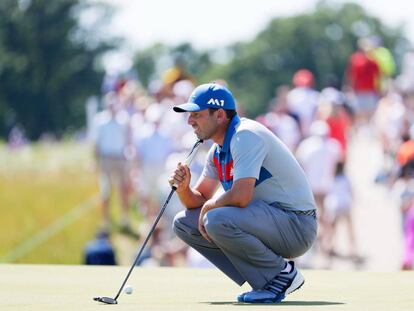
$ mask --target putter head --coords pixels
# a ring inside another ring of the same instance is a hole
[[[107,304],[117,304],[117,300],[109,297],[94,297],[93,300]]]

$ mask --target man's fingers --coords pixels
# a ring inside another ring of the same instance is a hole
[[[172,181],[180,182],[184,181],[187,175],[187,170],[186,172],[185,167],[179,164],[177,168],[174,171],[170,179],[174,180]]]
[[[209,241],[211,244],[213,242],[205,230],[203,236],[207,241]]]
[[[177,167],[171,175],[169,181],[170,185],[173,186],[177,187],[177,190],[188,186],[190,181],[191,175],[190,171],[187,165],[179,163],[178,163]]]
[[[186,177],[176,174],[175,173],[174,180],[178,182],[182,182],[185,178]]]
[[[190,170],[188,166],[186,165],[182,166],[182,168],[183,168],[186,175],[189,175],[190,174]]]
[[[212,243],[212,241],[210,237],[208,235],[205,229],[204,225],[199,224],[201,225],[199,225],[199,230],[202,236],[211,243]]]
[[[178,169],[184,173],[185,174],[189,173],[190,172],[189,167],[185,164],[178,163]]]
[[[175,175],[177,176],[184,177],[185,175],[185,171],[184,171],[180,169],[176,169],[174,172]]]
[[[188,167],[187,167],[180,165],[179,166],[175,171],[174,173],[176,177],[181,177],[179,178],[185,179],[187,175],[188,177],[189,172]]]

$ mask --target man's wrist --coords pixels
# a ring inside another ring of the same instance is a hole
[[[217,198],[213,198],[212,200],[214,208],[215,208],[219,207],[218,200]]]
[[[208,200],[208,204],[206,206],[206,211],[209,211],[210,210],[218,207],[217,203],[217,199],[216,198],[212,198]]]
[[[187,187],[177,188],[176,191],[178,194],[182,194],[186,192],[189,192],[190,191],[190,187],[188,185]]]

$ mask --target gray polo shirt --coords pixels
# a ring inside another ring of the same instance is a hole
[[[214,144],[209,151],[203,172],[203,176],[218,179],[226,191],[231,188],[233,181],[243,178],[251,177],[256,179],[253,200],[262,200],[269,204],[277,202],[279,207],[289,210],[297,210],[304,211],[316,209],[312,192],[304,172],[290,151],[272,132],[258,122],[244,118],[240,119],[236,116],[232,120],[226,133],[223,146]]]

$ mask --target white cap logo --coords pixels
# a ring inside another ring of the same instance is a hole
[[[207,103],[207,104],[217,106],[222,106],[220,107],[224,106],[224,100],[220,100],[211,98],[210,99]]]

